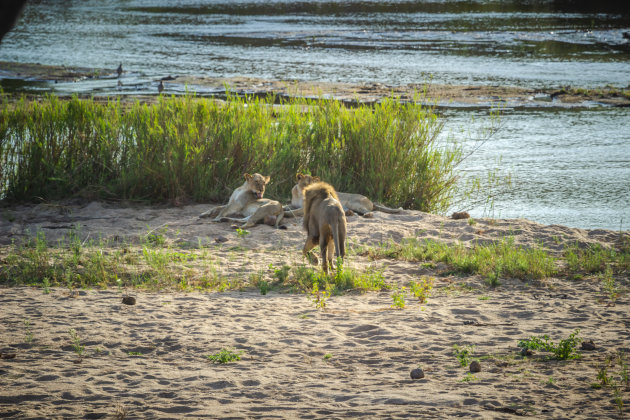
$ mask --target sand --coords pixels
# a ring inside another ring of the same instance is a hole
[[[386,97],[395,97],[404,101],[417,101],[429,104],[450,107],[490,107],[498,109],[508,107],[591,107],[597,105],[620,107],[630,107],[630,97],[624,94],[624,89],[609,88],[597,89],[583,89],[568,86],[561,88],[527,88],[516,86],[490,85],[445,85],[430,81],[400,85],[392,85],[371,82],[357,83],[324,82],[300,80],[274,80],[252,77],[216,77],[204,75],[174,75],[162,77],[166,94],[182,93],[186,91],[197,92],[201,96],[225,97],[225,87],[228,86],[232,94],[266,97],[269,93],[281,97],[335,98],[351,106],[361,103],[368,104],[377,102]],[[129,95],[117,91],[113,80],[117,80],[115,69],[96,69],[0,61],[0,76],[32,81],[65,82],[81,83],[87,81],[89,85],[84,90],[96,100],[109,101],[107,96],[92,91],[94,81],[100,81],[107,92],[125,102],[153,103],[157,100],[156,80],[149,82],[143,77],[129,81],[124,73],[121,79],[125,85],[131,83],[144,94],[137,91]],[[19,100],[22,95],[6,95],[9,101]],[[41,100],[41,95],[27,95],[28,99]],[[72,91],[78,91],[75,85]]]
[[[391,291],[346,294],[329,298],[325,309],[317,309],[307,295],[274,291],[262,296],[257,289],[223,292],[151,292],[129,289],[83,290],[73,293],[64,288],[52,288],[49,294],[32,287],[0,288],[0,358],[0,373],[0,418],[279,418],[591,418],[619,418],[611,389],[591,387],[607,357],[621,350],[630,353],[630,298],[623,292],[612,306],[596,277],[573,280],[554,278],[531,282],[502,278],[500,287],[490,288],[477,276],[445,274],[443,268],[392,260],[371,261],[366,257],[351,254],[345,264],[361,270],[373,265],[383,270],[388,283],[402,285],[422,275],[435,276],[435,288],[425,305],[408,298],[405,309],[392,309]],[[93,202],[80,204],[18,206],[1,209],[0,238],[3,248],[41,229],[51,242],[64,236],[78,223],[83,240],[99,237],[120,243],[138,241],[150,231],[159,230],[172,248],[207,245],[220,272],[238,277],[263,270],[269,265],[301,263],[299,252],[305,238],[299,219],[288,219],[286,231],[259,224],[241,239],[228,225],[196,218],[211,206],[199,204],[177,207],[128,206]],[[627,232],[575,229],[559,226],[546,226],[525,220],[476,219],[475,224],[411,210],[395,215],[375,212],[373,218],[348,217],[349,248],[413,236],[466,245],[513,236],[515,243],[527,247],[542,243],[556,256],[568,244],[614,246]],[[580,360],[552,361],[544,351],[523,359],[517,346],[518,340],[547,333],[555,343],[577,330],[584,340],[593,340],[595,350],[582,350]],[[480,358],[481,370],[471,378],[453,354],[453,345],[474,345],[474,357]],[[213,363],[206,357],[226,348],[240,353],[240,360],[224,364]],[[79,358],[68,330],[75,329],[84,350]],[[126,305],[120,301],[124,292],[136,297],[136,305]],[[419,366],[425,371],[422,379],[412,380],[409,373]],[[615,279],[627,290],[629,283],[627,275]],[[621,391],[627,404],[629,390]]]

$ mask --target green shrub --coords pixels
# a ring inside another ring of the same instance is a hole
[[[548,334],[540,337],[536,337],[532,336],[531,338],[519,341],[518,346],[526,349],[547,351],[553,353],[557,359],[563,360],[572,359],[576,359],[581,356],[577,350],[577,345],[583,340],[578,337],[579,330],[575,330],[567,339],[561,340],[557,345],[550,341]]]
[[[244,172],[258,172],[272,176],[266,196],[283,200],[289,196],[296,172],[310,172],[333,184],[339,190],[361,193],[386,204],[427,211],[439,212],[447,209],[454,193],[454,165],[461,157],[461,150],[456,146],[443,148],[435,143],[443,124],[430,107],[385,98],[380,104],[349,109],[338,101],[290,99],[280,107],[271,106],[275,98],[262,99],[229,97],[225,103],[189,95],[182,97],[162,97],[154,104],[126,104],[113,100],[104,103],[89,99],[62,100],[50,95],[42,101],[3,102],[0,110],[0,197],[13,201],[30,201],[38,197],[49,200],[78,196],[159,201],[175,201],[185,198],[201,201],[226,201],[231,190],[242,184]]]

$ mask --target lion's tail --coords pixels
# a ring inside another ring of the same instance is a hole
[[[374,203],[373,208],[374,211],[378,211],[386,213],[394,214],[399,213],[404,210],[402,208],[394,209],[384,206]]]
[[[333,238],[336,252],[336,257],[345,258],[345,245],[347,229],[346,224],[346,220],[342,212],[341,216],[336,221],[332,227]]]

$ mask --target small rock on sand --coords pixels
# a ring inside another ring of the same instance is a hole
[[[451,216],[451,218],[455,220],[466,219],[470,218],[470,216],[468,212],[462,211],[464,212],[454,212]]]
[[[124,296],[122,299],[122,303],[128,305],[135,305],[136,303],[136,298],[132,296]]]
[[[0,359],[12,359],[16,357],[16,353],[0,353]]]
[[[424,371],[420,368],[415,368],[417,369],[413,369],[410,374],[411,378],[412,379],[417,380],[415,379],[420,379],[424,378]]]
[[[470,363],[470,372],[474,373],[479,372],[481,371],[481,367],[480,362],[475,360]]]

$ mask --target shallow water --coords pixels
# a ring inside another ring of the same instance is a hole
[[[429,73],[435,82],[508,84],[538,86],[569,84],[600,86],[607,84],[625,87],[630,80],[630,45],[622,35],[630,26],[630,15],[624,13],[623,2],[597,10],[568,8],[558,1],[511,2],[507,1],[349,1],[233,0],[203,1],[187,0],[175,2],[164,0],[31,2],[17,26],[0,45],[0,60],[115,69],[120,61],[129,70],[155,78],[173,74],[183,74],[223,76],[248,75],[274,79],[302,79],[336,81],[377,81],[402,84],[423,81]]]
[[[495,198],[492,206],[481,203],[470,212],[473,217],[490,216],[505,218],[524,218],[547,224],[559,224],[573,227],[629,230],[630,223],[630,151],[627,127],[629,119],[629,112],[624,108],[535,109],[504,110],[498,132],[493,135],[469,158],[463,161],[459,168],[463,178],[477,176],[484,178],[488,171],[495,168],[504,174],[512,174],[512,187],[501,191]],[[468,150],[477,145],[475,139],[483,126],[487,126],[487,111],[450,110],[445,113],[448,117],[444,135],[452,134],[455,139],[464,141],[464,148]]]
[[[234,76],[348,82],[380,82],[393,85],[424,82],[464,84],[507,85],[539,88],[569,85],[582,87],[627,86],[630,80],[630,42],[622,34],[630,29],[630,17],[623,2],[601,2],[595,6],[566,6],[574,2],[552,1],[364,1],[270,1],[266,0],[180,1],[155,0],[107,1],[31,1],[16,27],[0,43],[0,61],[20,62],[111,69],[112,73],[121,61],[125,69],[123,93],[154,93],[159,78],[169,75]],[[630,115],[627,109],[606,108],[542,109],[512,109],[505,112],[501,130],[461,167],[464,176],[484,173],[497,166],[497,159],[502,156],[501,169],[512,170],[514,189],[495,198],[492,215],[504,217],[523,217],[544,223],[557,223],[575,227],[619,229],[630,222],[630,150],[627,129]],[[105,77],[73,83],[44,83],[36,81],[0,80],[6,90],[23,90],[117,94],[116,79]],[[484,124],[486,112],[473,109],[446,110],[449,131]],[[478,216],[490,210],[476,207],[471,213]],[[469,121],[476,114],[478,123]]]

